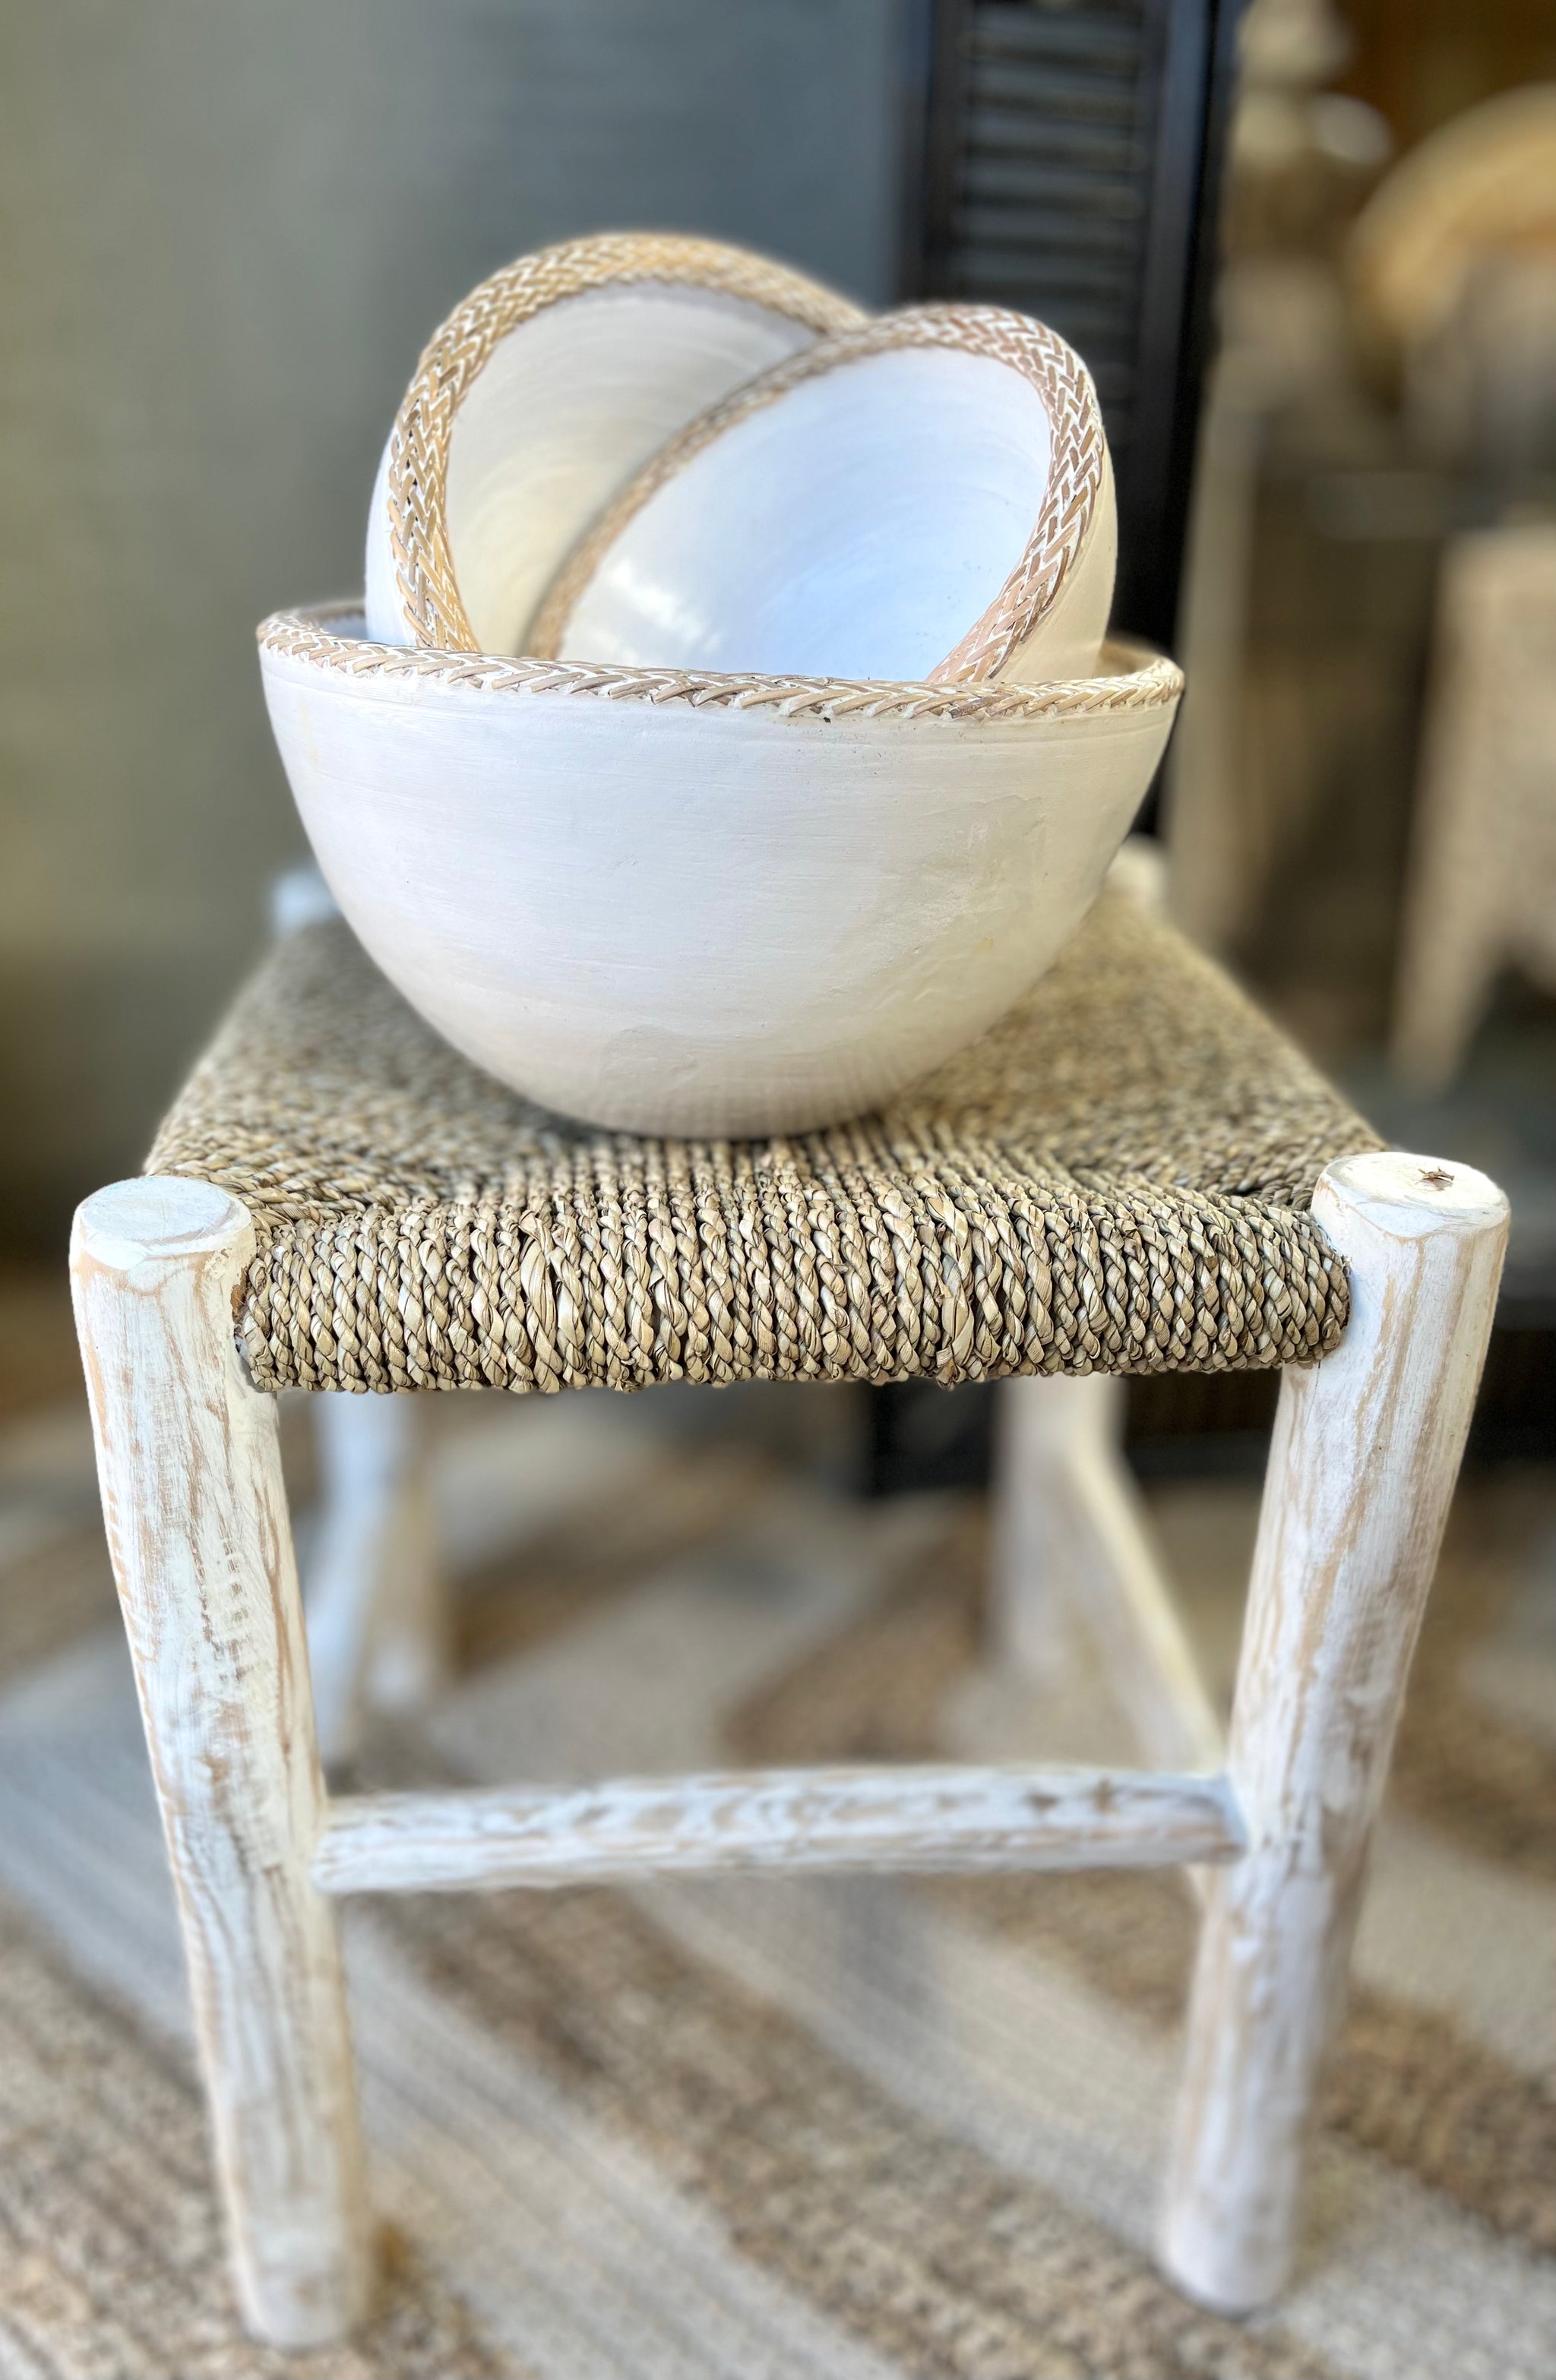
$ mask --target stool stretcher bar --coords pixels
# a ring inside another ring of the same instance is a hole
[[[590,1786],[389,1793],[341,1798],[331,1803],[311,1872],[322,1891],[496,1889],[635,1878],[649,1873],[735,1873],[757,1870],[941,1872],[1156,1865],[1235,1859],[1245,1847],[1242,1825],[1225,1778],[1068,1767],[937,1766],[808,1768],[617,1780]]]

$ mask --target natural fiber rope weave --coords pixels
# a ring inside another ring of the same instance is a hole
[[[622,664],[599,664],[475,654],[376,643],[357,633],[364,625],[360,604],[343,601],[269,615],[256,630],[261,652],[306,663],[346,676],[395,682],[421,681],[504,696],[567,696],[706,710],[763,710],[773,715],[799,720],[894,717],[991,723],[1014,719],[1078,717],[1162,707],[1177,701],[1185,681],[1176,664],[1125,639],[1109,639],[1100,660],[1115,674],[1023,686],[991,681],[942,684],[716,673]]]
[[[880,1115],[785,1141],[664,1142],[572,1126],[518,1099],[451,1051],[380,978],[342,925],[315,927],[282,943],[248,989],[163,1127],[147,1170],[218,1182],[249,1206],[261,1243],[237,1321],[254,1379],[264,1389],[639,1386],[660,1380],[934,1378],[946,1384],[1019,1372],[1226,1370],[1311,1360],[1335,1346],[1348,1312],[1344,1270],[1305,1208],[1322,1165],[1377,1139],[1214,968],[1124,894],[1108,893],[1037,991],[984,1039]]]

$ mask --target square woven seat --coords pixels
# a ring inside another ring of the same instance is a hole
[[[259,1238],[237,1320],[258,1387],[375,1390],[488,1386],[515,1391],[751,1378],[964,1381],[1023,1374],[1249,1369],[1314,1360],[1335,1346],[1348,1315],[1345,1270],[1307,1210],[1317,1175],[1331,1159],[1380,1147],[1369,1129],[1218,969],[1125,892],[1107,891],[1052,972],[984,1038],[878,1114],[790,1138],[739,1142],[662,1140],[573,1125],[510,1093],[448,1048],[377,972],[342,923],[313,926],[281,942],[244,991],[160,1131],[148,1170],[218,1183],[249,1206]]]

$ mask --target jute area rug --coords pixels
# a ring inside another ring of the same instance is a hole
[[[286,2372],[351,2380],[1549,2380],[1556,2366],[1556,1482],[1500,1473],[1465,1490],[1438,1590],[1362,1934],[1355,1991],[1325,2106],[1309,2243],[1297,2286],[1276,2317],[1243,2326],[1188,2309],[1157,2278],[1147,2253],[1193,1916],[1174,1878],[732,1885],[358,1903],[349,1914],[353,2007],[387,2271],[374,2325],[350,2351],[287,2360],[237,2336],[222,2266],[169,1895],[96,1514],[83,1413],[58,1369],[45,1402],[17,1394],[0,1438],[0,2374],[6,2380],[249,2380]],[[707,1399],[434,1400],[440,1502],[458,1596],[459,1676],[424,1723],[379,1732],[363,1762],[371,1779],[546,1777],[718,1761],[1129,1753],[1128,1736],[1076,1646],[1041,1692],[989,1674],[977,1636],[983,1517],[967,1500],[857,1505],[774,1443],[804,1401],[811,1434],[845,1427],[846,1406],[805,1390],[709,1433]],[[1213,1675],[1229,1676],[1255,1496],[1238,1484],[1161,1491],[1154,1506]],[[300,1401],[286,1422],[306,1508],[309,1415]]]

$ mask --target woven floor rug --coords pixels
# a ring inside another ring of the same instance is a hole
[[[1189,2310],[1158,2280],[1146,2252],[1192,1917],[1171,1878],[711,1886],[359,1903],[349,1924],[354,2012],[387,2269],[377,2322],[351,2351],[286,2360],[237,2338],[222,2270],[175,1936],[129,1682],[113,1614],[80,1407],[61,1395],[0,1428],[0,2380],[236,2380],[287,2373],[379,2380],[1550,2380],[1556,2358],[1556,1484],[1500,1474],[1465,1490],[1435,1603],[1361,1941],[1357,1986],[1326,2102],[1310,2247],[1280,2315],[1243,2326]],[[440,1493],[459,1593],[459,1680],[427,1722],[378,1737],[366,1764],[378,1779],[541,1776],[720,1760],[1128,1752],[1127,1739],[1077,1647],[1056,1691],[1016,1690],[980,1667],[976,1626],[982,1515],[966,1500],[859,1506],[775,1443],[801,1406],[822,1439],[847,1425],[846,1391],[784,1390],[721,1406],[747,1434],[710,1434],[708,1397],[434,1400]],[[1238,1484],[1158,1491],[1155,1506],[1213,1676],[1229,1674],[1254,1494]],[[306,1503],[307,1410],[286,1419]]]

